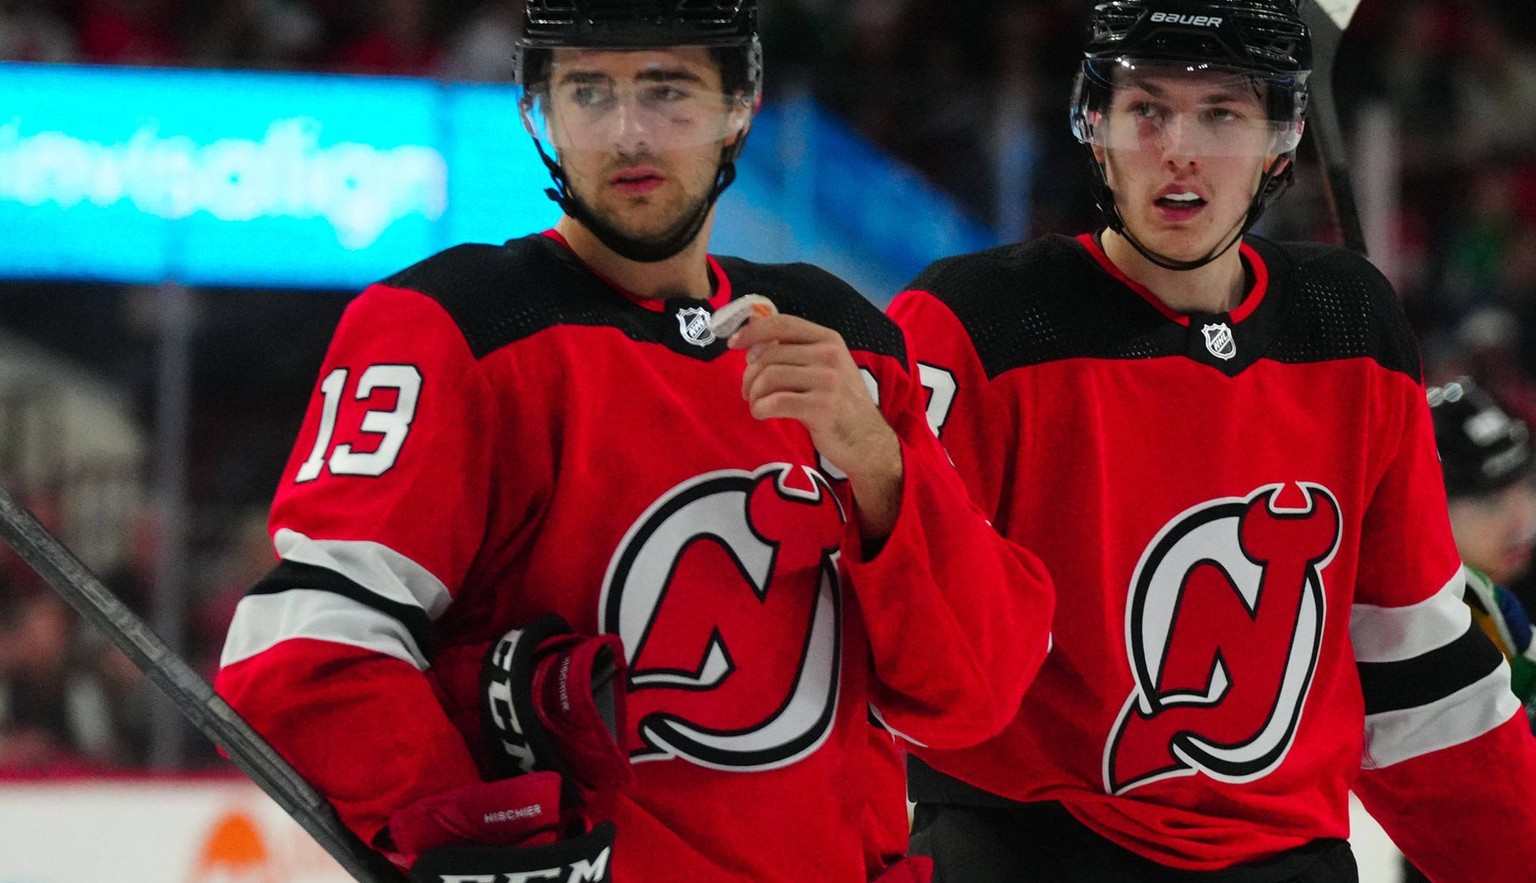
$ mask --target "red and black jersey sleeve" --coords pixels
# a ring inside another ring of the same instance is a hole
[[[965,328],[947,306],[926,291],[912,290],[893,300],[889,314],[912,335],[916,348],[917,367],[927,392],[926,415],[932,428],[989,518],[998,519],[1006,512],[1005,498],[1011,491],[1011,452],[1016,451],[1019,422],[1016,400],[997,394]],[[1006,531],[1006,523],[997,523],[998,530]]]
[[[1421,386],[1405,383],[1378,396],[1399,431],[1389,435],[1392,451],[1366,517],[1364,550],[1351,629],[1365,706],[1366,735],[1362,774],[1354,788],[1366,806],[1415,865],[1435,880],[1453,883],[1524,878],[1532,874],[1529,850],[1519,845],[1536,841],[1536,806],[1529,797],[1536,784],[1536,746],[1502,656],[1472,618],[1461,598],[1463,578],[1446,524],[1446,504],[1429,412]]]
[[[481,545],[489,501],[486,477],[495,467],[490,428],[499,418],[464,336],[438,302],[412,290],[380,284],[367,290],[349,307],[333,339],[295,447],[276,494],[270,525],[281,563],[240,603],[228,637],[217,688],[300,772],[335,803],[345,823],[373,843],[392,810],[420,797],[480,781],[470,754],[423,674],[431,654],[432,622],[445,611]]]

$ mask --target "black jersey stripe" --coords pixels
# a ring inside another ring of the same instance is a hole
[[[1374,663],[1358,662],[1357,666],[1368,715],[1426,706],[1480,681],[1504,662],[1503,656],[1476,625],[1472,624],[1459,638],[1430,652],[1401,661]]]
[[[313,590],[326,592],[340,596],[395,619],[405,627],[424,656],[429,659],[433,656],[435,630],[427,612],[420,607],[391,600],[330,569],[291,561],[281,561],[248,591],[248,595],[275,595],[292,590]]]

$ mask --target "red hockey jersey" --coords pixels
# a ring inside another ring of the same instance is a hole
[[[847,286],[815,268],[710,259],[718,293],[708,301],[635,299],[596,276],[550,234],[493,246],[458,246],[365,291],[345,313],[275,501],[270,524],[281,563],[238,606],[218,682],[219,691],[333,802],[358,835],[374,843],[391,812],[413,800],[480,780],[484,756],[478,692],[482,650],[504,632],[552,611],[583,633],[620,634],[629,662],[629,727],[621,738],[637,768],[634,785],[593,798],[591,815],[616,821],[615,881],[861,881],[904,845],[905,804],[890,786],[894,747],[872,719],[927,745],[960,747],[999,732],[1046,653],[1052,595],[1040,562],[991,531],[928,427],[901,329]],[[740,392],[745,358],[709,332],[710,311],[749,291],[842,334],[901,443],[906,476],[895,531],[873,555],[862,548],[852,497],[836,466],[822,461],[799,422],[753,419]]]
[[[941,439],[997,529],[1039,555],[1059,587],[1053,649],[1009,729],[974,749],[917,751],[923,764],[968,784],[1017,801],[1057,800],[1100,835],[1168,866],[1201,871],[1264,858],[1316,838],[1348,836],[1347,792],[1352,785],[1412,859],[1442,882],[1529,879],[1528,843],[1536,842],[1536,752],[1503,667],[1453,591],[1460,580],[1414,341],[1388,283],[1364,260],[1332,247],[1274,244],[1252,236],[1240,247],[1253,287],[1231,315],[1177,315],[1115,268],[1092,237],[1052,238],[938,262],[892,303],[891,313],[909,333]]]

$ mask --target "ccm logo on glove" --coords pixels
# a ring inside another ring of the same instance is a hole
[[[598,859],[602,867],[583,862],[575,866],[489,875],[477,874],[466,875],[458,874],[446,874],[436,877],[436,883],[549,883],[554,880],[563,883],[593,883],[607,879],[606,868],[609,854],[606,850]]]

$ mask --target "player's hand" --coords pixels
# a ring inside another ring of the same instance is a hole
[[[408,867],[410,879],[419,883],[441,883],[445,880],[565,880],[608,881],[615,830],[611,822],[591,824],[578,813],[563,813],[560,808],[562,786],[558,773],[537,772],[507,779],[467,786],[412,803],[391,815],[388,840],[396,861]]]
[[[482,718],[492,739],[491,762],[499,776],[520,778],[536,770],[552,771],[566,777],[567,784],[592,792],[626,785],[633,775],[628,756],[619,744],[625,731],[627,666],[621,640],[615,635],[581,636],[574,634],[567,623],[555,614],[544,614],[520,629],[511,629],[487,651],[482,672]]]
[[[761,419],[779,418],[799,420],[807,429],[818,451],[848,476],[858,506],[861,529],[866,540],[883,539],[892,531],[900,504],[903,469],[899,439],[877,406],[842,337],[834,331],[798,317],[780,314],[755,318],[728,340],[730,348],[746,350],[747,364],[741,389],[754,417]]]

